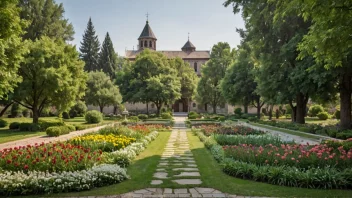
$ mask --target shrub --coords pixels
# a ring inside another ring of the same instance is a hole
[[[200,116],[197,112],[191,111],[188,113],[188,118],[191,119],[195,119],[200,118]]]
[[[50,127],[57,126],[63,126],[65,125],[64,122],[60,121],[46,121],[40,120],[39,123],[40,129],[44,131],[48,128]]]
[[[148,115],[144,114],[139,114],[138,117],[140,120],[144,120],[148,119]]]
[[[334,114],[336,119],[340,119],[340,110],[336,110]]]
[[[79,116],[79,117],[84,115],[87,111],[87,107],[85,103],[82,101],[77,101],[77,103],[73,106],[69,112],[70,117],[75,117]]]
[[[58,137],[58,136],[70,133],[71,131],[75,131],[77,129],[74,126],[70,125],[67,125],[63,126],[56,126],[47,128],[46,131],[47,135],[51,137]]]
[[[70,116],[68,112],[63,112],[62,115],[63,119],[70,119]]]
[[[336,138],[345,140],[351,138],[352,138],[352,131],[348,130],[347,131],[339,132],[336,134]]]
[[[150,113],[149,118],[156,118],[158,116],[155,114],[151,114]]]
[[[248,119],[249,115],[247,114],[242,114],[241,117],[243,119]]]
[[[319,113],[324,112],[324,108],[320,105],[314,105],[310,107],[309,110],[308,114],[312,117],[316,117]]]
[[[11,107],[11,117],[13,118],[17,117],[21,117],[22,115],[23,108],[21,108],[21,106],[17,103],[13,103]]]
[[[256,117],[250,117],[247,119],[251,122],[255,122],[258,121],[258,118]]]
[[[14,122],[9,125],[9,129],[13,130],[21,128],[20,127],[20,123],[18,122]]]
[[[317,114],[317,116],[319,119],[320,120],[327,120],[329,118],[329,114],[326,112],[321,112]]]
[[[235,114],[241,116],[242,114],[242,109],[240,108],[236,108],[234,111]]]
[[[265,115],[269,114],[268,113],[266,108],[262,108],[262,113]]]
[[[8,124],[8,122],[2,119],[0,119],[0,128],[6,127]]]
[[[31,123],[21,123],[19,127],[19,130],[22,131],[31,131],[35,132],[36,131],[40,131],[40,128],[39,124]]]
[[[172,117],[170,113],[162,113],[161,115],[162,119],[172,119]]]
[[[122,121],[121,124],[122,125],[126,126],[128,123],[127,121]]]
[[[22,112],[23,117],[29,117],[30,115],[30,110],[28,109],[24,109]]]
[[[128,121],[134,122],[138,122],[139,120],[140,119],[136,116],[130,116],[128,119]]]
[[[99,123],[103,120],[102,114],[99,111],[93,110],[92,111],[88,111],[85,116],[85,118],[86,122],[90,124]]]

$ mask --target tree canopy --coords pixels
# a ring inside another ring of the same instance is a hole
[[[109,35],[109,33],[106,33],[105,39],[104,39],[99,56],[98,70],[101,70],[109,76],[111,77],[109,78],[114,78],[115,76],[116,71],[118,68],[118,59],[117,54],[116,54],[114,49],[113,44]]]
[[[99,56],[100,44],[93,25],[91,18],[89,18],[88,24],[83,36],[83,39],[81,43],[80,51],[80,55],[81,59],[85,62],[85,70],[88,71],[94,71],[99,70]]]

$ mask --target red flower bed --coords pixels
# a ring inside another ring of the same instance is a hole
[[[336,149],[323,144],[313,146],[305,145],[282,145],[279,147],[270,144],[263,147],[257,147],[250,145],[242,144],[244,145],[230,146],[224,146],[223,148],[227,157],[231,157],[237,160],[263,165],[265,164],[276,165],[283,165],[294,166],[298,168],[303,168],[307,169],[313,167],[335,167],[341,169],[352,167],[352,149],[345,151],[342,146]]]
[[[128,128],[133,130],[144,135],[148,135],[151,132],[156,130],[160,130],[166,128],[162,125],[135,125],[133,126],[128,126]]]
[[[30,145],[4,149],[0,153],[0,167],[5,170],[18,171],[26,171],[33,170],[54,172],[82,170],[92,167],[95,163],[99,163],[101,160],[102,151],[98,151],[92,152],[89,148],[85,148],[81,146],[75,146],[68,143],[50,143],[46,144],[42,143],[40,144]]]

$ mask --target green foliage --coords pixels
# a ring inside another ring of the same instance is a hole
[[[75,127],[71,125],[66,125],[64,126],[58,126],[50,127],[46,129],[46,134],[50,137],[57,137],[61,135],[68,134],[76,129],[75,128]]]
[[[319,113],[324,112],[324,108],[320,105],[314,105],[310,107],[309,110],[308,115],[309,113],[311,117],[316,117]]]
[[[198,83],[196,100],[202,104],[210,104],[213,109],[213,113],[216,113],[216,107],[220,105],[225,103],[225,99],[221,91],[221,80],[225,77],[226,69],[231,65],[233,61],[234,53],[231,49],[228,43],[220,42],[213,46],[211,56],[210,54],[210,59],[202,68],[202,76]]]
[[[111,40],[108,32],[107,32],[100,51],[99,56],[98,71],[100,70],[104,72],[106,74],[112,79],[115,77],[115,73],[118,68],[118,60],[117,55],[115,52],[112,41]]]
[[[47,128],[55,126],[63,126],[65,125],[64,122],[60,121],[48,121],[40,120],[38,124],[40,126],[40,130],[41,130],[45,131]]]
[[[172,119],[172,115],[169,113],[162,113],[161,116],[162,119]]]
[[[94,71],[98,70],[99,66],[98,65],[99,56],[100,44],[93,25],[91,18],[89,18],[88,24],[83,36],[83,40],[81,43],[80,52],[80,57],[85,63],[85,68],[84,66],[85,71]]]
[[[85,115],[85,118],[86,122],[90,124],[99,123],[103,120],[103,116],[102,115],[99,111],[94,110],[90,110],[92,111],[88,111]]]
[[[2,119],[0,119],[0,128],[3,128],[7,126],[8,125],[7,121],[6,121]]]
[[[17,7],[17,0],[2,0],[0,6],[0,22],[1,26],[0,31],[0,64],[1,62],[0,72],[1,76],[0,81],[0,100],[7,94],[14,91],[14,87],[21,81],[21,77],[18,74],[18,70],[20,66],[20,62],[22,61],[22,55],[24,52],[24,46],[22,42],[20,37],[23,32],[22,28],[23,28],[25,22],[21,20],[19,16],[20,8]]]
[[[201,117],[197,112],[191,111],[188,113],[188,119],[196,119]]]
[[[241,116],[242,114],[242,108],[236,108],[234,111],[235,114]]]
[[[317,116],[319,119],[320,120],[327,120],[329,118],[329,114],[326,112],[321,112],[317,114]]]
[[[9,129],[14,130],[19,129],[20,128],[20,124],[22,123],[17,122],[13,122],[9,125]]]
[[[28,44],[29,53],[25,54],[25,62],[21,66],[21,74],[23,78],[23,82],[19,84],[18,89],[16,89],[16,100],[20,101],[25,106],[32,109],[33,113],[33,121],[37,123],[40,112],[46,107],[55,106],[60,113],[67,110],[74,104],[77,99],[83,96],[85,87],[86,75],[83,70],[83,62],[78,59],[78,54],[74,46],[69,45],[61,41],[54,41],[47,37],[43,37],[39,40],[37,40]],[[45,87],[43,84],[45,81]]]
[[[138,117],[140,120],[144,120],[148,119],[148,115],[144,114],[139,114]]]
[[[69,113],[67,112],[63,112],[62,115],[63,119],[70,119],[71,118]]]
[[[218,144],[225,146],[226,145],[237,145],[244,144],[256,146],[263,146],[271,144],[277,146],[281,146],[281,144],[293,143],[291,142],[285,142],[281,140],[279,136],[265,135],[249,135],[245,136],[241,135],[229,135],[215,134],[214,137]]]
[[[336,138],[346,140],[352,138],[352,130],[344,130],[346,131],[339,132],[336,134]]]
[[[79,117],[84,116],[84,115],[87,111],[87,107],[85,103],[84,102],[79,100],[80,101],[77,101],[75,105],[72,107],[71,108],[69,112],[70,117]]]
[[[340,119],[340,110],[336,110],[334,114],[336,119]]]
[[[342,146],[344,150],[348,152],[351,148],[352,150],[352,141],[341,141],[331,140],[327,140],[323,143],[327,144],[328,147],[333,147],[331,148],[337,149]]]
[[[128,116],[128,121],[137,122],[139,121],[139,118],[136,116],[130,116],[129,118]]]
[[[19,127],[19,130],[22,131],[31,131],[33,132],[40,131],[40,126],[36,123],[21,123]]]
[[[18,103],[14,103],[13,105],[12,103],[11,110],[11,117],[14,118],[18,117],[22,117],[23,115],[22,113],[23,109]]]
[[[90,72],[88,77],[87,84],[87,88],[85,96],[86,104],[90,104],[101,107],[100,108],[101,112],[103,112],[103,108],[106,106],[111,105],[117,105],[122,102],[122,98],[120,94],[119,89],[116,85],[114,85],[109,76],[107,76],[104,72],[100,71],[98,72]]]

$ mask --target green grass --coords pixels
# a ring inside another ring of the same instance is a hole
[[[0,128],[0,144],[9,142],[28,138],[38,136],[43,136],[47,134],[43,131],[39,132],[19,131],[15,130],[10,130],[9,127],[10,123],[15,122],[26,122],[30,123],[32,122],[32,118],[27,118],[21,117],[23,118],[0,118],[7,121],[9,125],[3,128]],[[97,125],[93,124],[86,124],[85,121],[84,117],[75,117],[77,118],[68,119],[64,119],[65,124],[76,125],[80,125],[89,126],[93,127]],[[39,119],[41,120],[50,121],[57,121],[60,119],[56,117],[43,117]],[[116,121],[114,120],[105,120],[101,123],[106,124]]]
[[[154,187],[150,185],[153,175],[156,169],[160,159],[162,153],[170,136],[170,132],[160,132],[156,140],[155,140],[148,145],[147,149],[142,152],[127,169],[127,173],[132,177],[130,179],[118,184],[98,188],[88,191],[69,193],[53,194],[48,196],[55,197],[64,197],[89,196],[110,195],[114,195],[121,194],[135,190],[150,187]],[[31,197],[39,197],[37,196],[28,196]]]
[[[319,140],[322,138],[320,137],[319,137],[312,135],[309,134],[304,132],[298,132],[298,131],[296,132],[291,130],[275,127],[260,124],[251,122],[251,123],[248,124],[250,125],[257,126],[259,127],[268,129],[277,131],[289,134],[298,136],[311,139],[315,140]]]
[[[290,197],[352,197],[352,191],[346,190],[321,190],[298,188],[278,186],[264,183],[247,180],[240,179],[233,177],[229,176],[222,172],[220,165],[214,160],[210,152],[205,148],[203,143],[194,135],[190,132],[187,133],[191,148],[195,158],[197,164],[200,171],[202,183],[201,186],[214,188],[223,192],[237,195],[250,196],[257,196]]]

